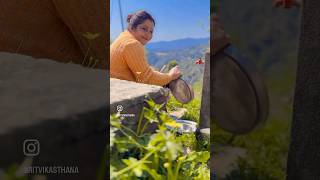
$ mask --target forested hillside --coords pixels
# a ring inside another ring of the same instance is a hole
[[[198,81],[202,81],[203,72],[204,68],[204,64],[200,65],[195,64],[195,62],[198,58],[202,58],[204,61],[204,56],[209,47],[209,38],[203,39],[187,39],[181,40],[171,41],[164,43],[155,43],[148,47],[157,47],[155,48],[147,49],[147,54],[149,63],[153,66],[159,69],[164,65],[173,60],[176,60],[181,69],[183,74],[183,78],[192,84]],[[167,48],[172,46],[172,49]],[[160,50],[156,50],[154,49],[162,49]]]

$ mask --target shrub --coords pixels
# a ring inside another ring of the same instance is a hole
[[[110,134],[110,179],[116,179],[168,179],[172,180],[179,179],[210,179],[209,169],[207,163],[210,157],[210,152],[206,151],[195,151],[195,137],[184,135],[180,136],[173,130],[171,131],[167,130],[166,125],[168,122],[172,126],[179,126],[167,113],[161,110],[161,105],[156,104],[152,100],[148,101],[150,108],[144,108],[143,115],[149,122],[154,122],[158,124],[158,130],[154,133],[145,133],[141,124],[135,131],[130,129],[121,124],[121,121],[126,120],[120,118],[119,115],[113,115],[110,117],[111,121]],[[140,124],[142,120],[140,117],[138,124]],[[190,150],[186,153],[186,149]]]

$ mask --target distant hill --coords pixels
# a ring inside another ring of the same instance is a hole
[[[169,41],[162,41],[151,43],[150,43],[145,47],[149,50],[154,51],[167,51],[178,50],[195,46],[207,44],[208,46],[209,42],[209,37],[207,38],[196,38],[198,39],[192,38],[188,38],[175,40]]]
[[[158,68],[160,68],[165,64],[172,60],[177,60],[178,62],[189,61],[193,61],[198,58],[204,56],[205,52],[209,46],[207,45],[200,45],[196,46],[193,46],[191,47],[178,50],[158,51],[153,51],[147,50],[148,54],[147,52],[148,59],[150,64]]]
[[[195,65],[195,60],[201,57],[203,60],[205,53],[209,47],[209,38],[204,38],[198,39],[186,38],[188,39],[183,39],[171,41],[152,43],[147,47],[147,55],[149,63],[153,66],[159,69],[164,65],[173,60],[176,60],[180,67],[183,74],[183,78],[192,84],[198,81],[201,81],[202,79],[204,69],[204,65]]]

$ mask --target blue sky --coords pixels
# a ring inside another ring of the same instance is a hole
[[[210,5],[210,0],[121,0],[122,12],[123,12],[124,28],[127,28],[126,19],[127,15],[138,10],[145,10],[151,14],[154,18],[156,22],[153,38],[150,42],[164,41],[168,41],[177,39],[188,38],[192,38],[209,37],[210,35],[209,29]],[[119,11],[118,0],[110,0],[110,38],[113,40],[119,35],[122,30],[121,29],[120,13]]]

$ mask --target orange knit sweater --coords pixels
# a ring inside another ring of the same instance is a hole
[[[162,86],[167,84],[173,79],[167,74],[161,73],[152,69],[149,65],[145,56],[145,51],[143,45],[137,40],[134,37],[130,32],[126,30],[126,31],[122,32],[118,38],[111,44],[110,49],[110,77],[115,78],[132,81],[149,84],[159,85]]]

